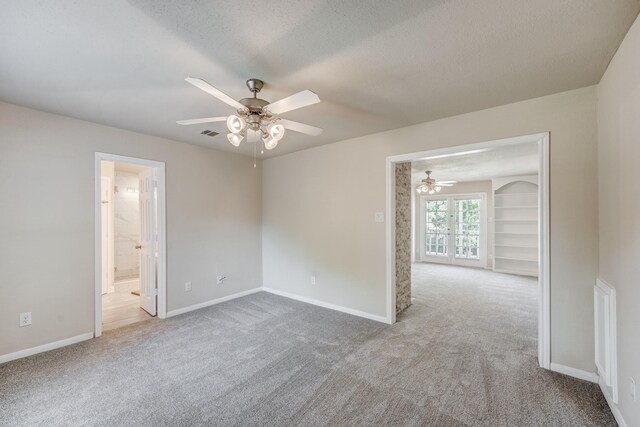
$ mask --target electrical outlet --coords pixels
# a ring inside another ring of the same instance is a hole
[[[316,275],[312,275],[310,280],[311,284],[312,285],[316,285],[317,283],[317,277]]]
[[[226,276],[220,275],[217,276],[217,280],[216,282],[218,285],[223,284],[223,283],[226,278]]]
[[[636,399],[636,390],[634,378],[630,377],[630,387],[629,389],[632,400],[635,401]]]
[[[192,286],[191,282],[186,282],[185,285],[185,292],[188,292],[192,290]]]
[[[32,317],[31,312],[23,312],[25,313],[20,313],[19,318],[19,326],[22,327],[27,326],[32,324]]]

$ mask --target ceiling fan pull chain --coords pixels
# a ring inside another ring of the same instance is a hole
[[[258,167],[257,166],[256,161],[257,143],[256,140],[255,142],[254,140],[254,168]]]

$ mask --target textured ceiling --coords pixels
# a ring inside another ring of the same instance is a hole
[[[243,82],[252,76],[267,82],[261,96],[271,102],[306,88],[318,93],[323,103],[290,113],[284,117],[326,129],[319,138],[289,132],[271,156],[332,142],[598,83],[608,63],[640,9],[640,0],[460,0],[370,1],[306,0],[230,2],[226,1],[120,0],[103,1],[21,1],[4,2],[0,16],[0,100],[113,126],[250,155],[254,151],[246,144],[237,149],[227,143],[224,133],[214,138],[199,135],[203,129],[224,130],[224,123],[184,127],[174,124],[176,120],[229,114],[231,108],[183,81],[185,76],[202,77],[238,100],[249,94]]]
[[[461,182],[489,180],[493,178],[537,174],[539,159],[537,142],[529,142],[488,149],[484,149],[479,152],[471,152],[461,155],[457,154],[422,160],[412,161],[412,183],[416,185],[427,176],[423,173],[427,170],[432,171],[431,177],[440,181],[453,180]]]

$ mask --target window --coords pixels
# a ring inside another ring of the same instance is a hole
[[[454,201],[455,208],[454,221],[455,257],[465,259],[479,259],[480,235],[480,199],[462,199]]]
[[[448,225],[449,207],[447,199],[443,200],[425,200],[425,216],[426,220],[425,227],[425,253],[434,256],[448,256],[448,243],[449,229]]]
[[[419,201],[419,238],[416,257],[423,261],[471,266],[486,266],[486,220],[485,193],[470,193],[472,194],[434,195],[421,195]]]

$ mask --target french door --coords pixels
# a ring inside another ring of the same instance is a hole
[[[485,267],[486,263],[485,195],[481,193],[472,195],[424,196],[420,198],[420,243],[419,259],[423,261],[481,267]]]

